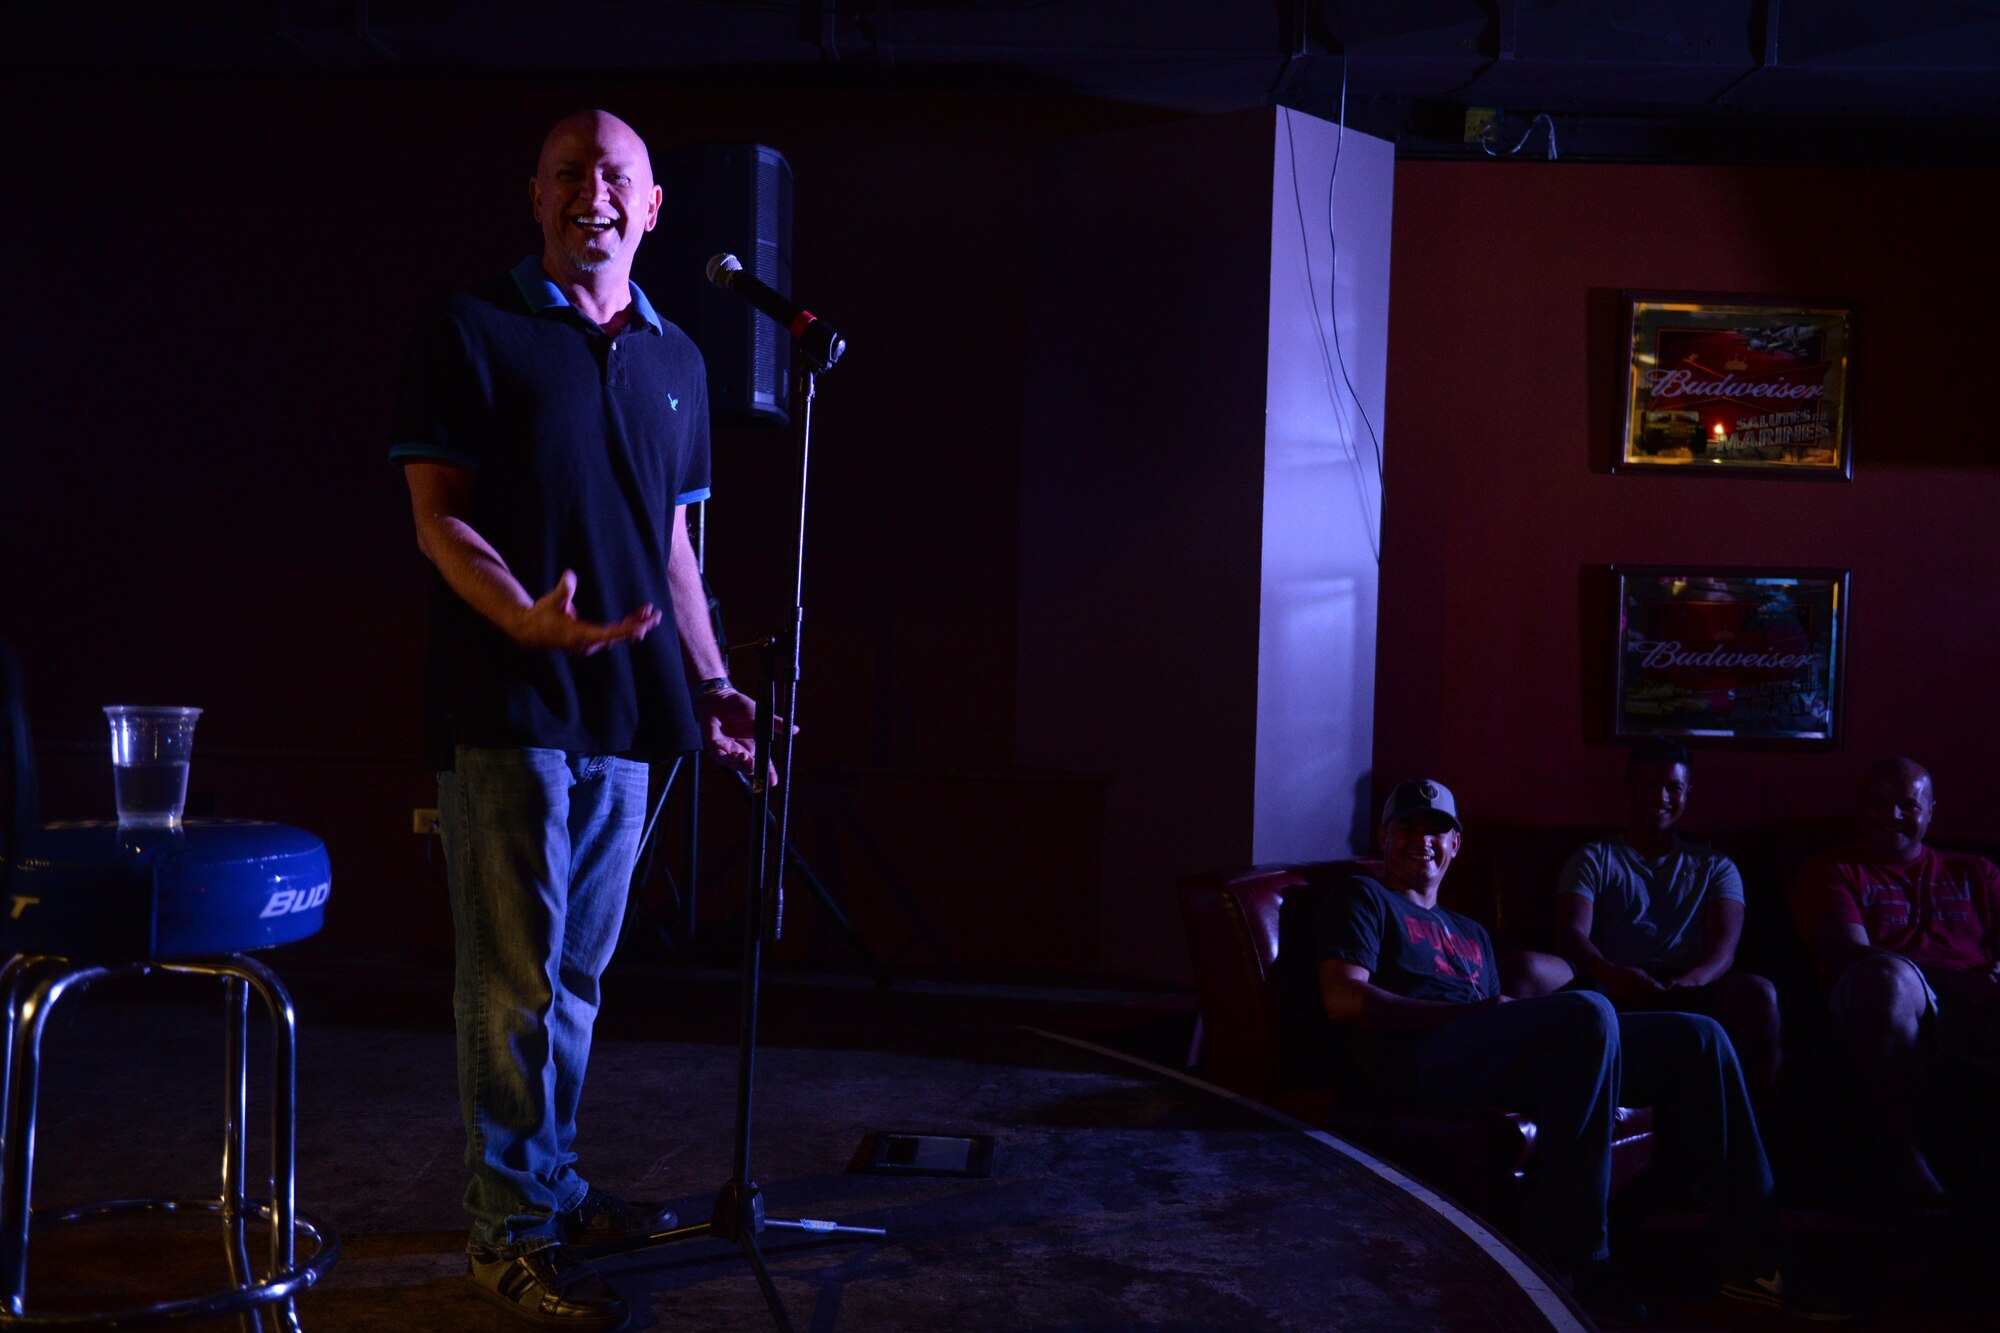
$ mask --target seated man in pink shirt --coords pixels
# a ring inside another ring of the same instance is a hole
[[[1875,762],[1865,772],[1861,796],[1861,841],[1820,854],[1802,867],[1793,891],[1794,918],[1830,988],[1830,1012],[1865,1106],[1877,1121],[1890,1156],[1893,1189],[1904,1201],[1921,1205],[1941,1202],[1944,1192],[1919,1142],[1922,1082],[1929,1055],[2000,1054],[2000,869],[1983,857],[1941,851],[1924,844],[1934,808],[1931,776],[1913,760],[1898,758]]]

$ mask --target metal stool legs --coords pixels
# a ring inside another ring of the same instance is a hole
[[[7,1099],[0,1123],[0,1319],[18,1319],[24,1315],[36,1109],[39,1091],[39,1046],[48,1011],[71,985],[89,982],[107,974],[108,968],[72,967],[63,960],[24,956],[13,959],[6,968],[8,1032],[6,1089]]]
[[[299,1330],[294,1296],[329,1270],[338,1255],[338,1238],[297,1215],[295,1208],[296,1120],[296,1021],[289,995],[273,973],[250,957],[236,955],[213,960],[110,966],[79,964],[58,958],[17,956],[0,969],[6,1021],[4,1074],[0,1074],[0,1327],[140,1327],[191,1319],[236,1315],[244,1333],[260,1333],[262,1306],[280,1333]],[[111,975],[155,970],[213,977],[223,982],[225,1005],[224,1148],[220,1196],[208,1200],[115,1199],[34,1218],[30,1210],[41,1040],[48,1014],[69,989]],[[222,1225],[232,1287],[221,1292],[118,1311],[53,1314],[30,1313],[25,1309],[28,1245],[33,1229],[139,1212],[215,1213]],[[248,999],[254,989],[270,1015],[273,1047],[270,1200],[267,1204],[246,1197],[248,1076],[247,1037]],[[245,1224],[253,1216],[271,1223],[270,1275],[259,1282],[250,1263]],[[302,1230],[313,1244],[313,1255],[304,1265],[296,1259],[296,1237]]]

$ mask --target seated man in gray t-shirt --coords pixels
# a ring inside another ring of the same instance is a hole
[[[1620,1009],[1694,1012],[1714,1016],[1733,1038],[1754,1098],[1761,1104],[1776,1081],[1779,1021],[1775,988],[1764,977],[1732,972],[1745,913],[1742,879],[1730,858],[1675,834],[1690,790],[1690,756],[1679,744],[1658,738],[1641,741],[1629,754],[1626,779],[1627,819],[1623,833],[1579,848],[1564,867],[1556,890],[1557,949],[1575,966],[1580,981],[1603,991]]]

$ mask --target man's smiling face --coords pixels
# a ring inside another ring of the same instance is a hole
[[[656,225],[661,199],[644,142],[622,121],[606,112],[584,112],[559,122],[545,142],[531,190],[534,212],[545,237],[544,263],[554,277],[576,279],[608,272],[627,275],[641,235]]]
[[[1921,853],[1934,810],[1932,779],[1924,769],[1906,760],[1873,765],[1863,785],[1860,822],[1865,843],[1879,856],[1899,863],[1911,860]]]
[[[1631,826],[1663,833],[1673,828],[1682,816],[1691,784],[1687,765],[1672,760],[1653,760],[1637,764],[1627,781],[1628,817]]]
[[[1437,887],[1461,847],[1461,835],[1453,818],[1438,811],[1423,811],[1393,820],[1382,827],[1381,836],[1385,879],[1392,888],[1419,893]]]

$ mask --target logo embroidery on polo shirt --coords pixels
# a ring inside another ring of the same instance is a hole
[[[677,412],[679,399],[669,392],[668,398],[670,409]]]

